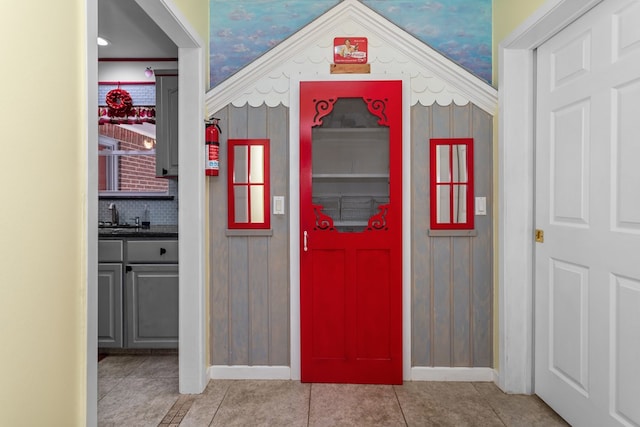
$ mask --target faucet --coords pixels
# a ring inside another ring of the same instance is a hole
[[[115,203],[110,203],[108,209],[109,209],[113,212],[111,212],[112,217],[112,221],[111,221],[113,225],[118,225],[119,223],[119,214],[117,209]]]

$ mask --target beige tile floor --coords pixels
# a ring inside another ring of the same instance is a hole
[[[505,395],[493,383],[435,382],[408,382],[400,386],[333,384],[305,384],[295,381],[252,381],[212,380],[201,395],[178,395],[178,363],[176,355],[115,355],[104,358],[98,365],[99,378],[98,385],[99,392],[98,413],[99,426],[136,426],[195,426],[427,426],[567,426],[565,422],[536,396]]]

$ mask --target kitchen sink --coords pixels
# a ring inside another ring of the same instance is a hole
[[[114,224],[106,222],[99,222],[99,229],[112,229],[110,230],[119,229],[125,229],[140,228],[140,226],[138,225],[124,223],[126,224]]]

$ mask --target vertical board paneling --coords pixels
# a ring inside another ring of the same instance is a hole
[[[268,126],[267,119],[268,107],[264,104],[260,106],[252,108],[248,107],[247,138],[267,138],[268,136],[267,130]]]
[[[451,296],[452,290],[451,286],[452,274],[451,256],[452,252],[452,239],[448,237],[431,238],[431,260],[433,295],[433,302],[431,315],[433,324],[432,330],[433,338],[432,358],[434,366],[451,366],[451,335],[452,329],[451,320],[452,316],[451,303]]]
[[[249,298],[250,346],[250,358],[247,364],[252,365],[269,365],[269,313],[270,309],[269,292],[269,259],[268,238],[264,237],[253,237],[248,239],[249,244],[247,261],[248,265]]]
[[[220,173],[219,177],[207,178],[209,186],[210,249],[209,247],[210,265],[210,356],[212,364],[225,365],[229,363],[229,289],[228,285],[229,261],[228,245],[225,233],[227,218],[226,200],[227,194],[226,188],[227,184],[226,174],[227,168],[226,158],[227,154],[226,143],[228,133],[225,128],[220,137],[220,156],[222,160],[220,164]],[[224,123],[228,123],[228,107],[214,114]]]
[[[452,303],[453,311],[452,322],[452,366],[471,366],[472,355],[470,341],[471,293],[472,258],[470,237],[457,237],[452,239],[453,248],[452,267],[453,274],[451,283],[453,299]],[[464,106],[452,105],[451,137],[467,137],[471,135],[471,103]]]
[[[472,296],[473,304],[472,320],[473,340],[473,366],[491,367],[493,362],[493,237],[492,224],[493,214],[492,210],[493,202],[493,163],[492,134],[493,122],[492,118],[479,108],[473,106],[473,133],[477,146],[474,152],[477,169],[475,173],[476,178],[475,195],[486,197],[487,216],[476,216],[476,228],[478,235],[473,240],[473,292]]]
[[[249,314],[249,299],[248,266],[248,237],[233,237],[229,239],[229,293],[230,351],[229,361],[231,365],[248,365],[250,352],[249,328],[250,324]]]
[[[411,286],[412,312],[412,365],[417,366],[430,366],[432,345],[431,326],[432,283],[430,279],[429,257],[431,256],[429,249],[429,240],[425,237],[429,222],[429,169],[423,165],[429,165],[429,148],[427,143],[430,132],[430,108],[419,104],[411,109],[411,142],[411,161],[412,179],[411,204],[412,208],[411,223],[413,267]]]
[[[272,236],[266,236],[249,232],[241,236],[227,233],[227,139],[232,138],[268,138],[271,142],[271,194],[284,196],[288,201],[288,108],[281,106],[270,108],[264,105],[256,108],[247,106],[235,107],[230,105],[213,115],[221,119],[220,176],[209,179],[211,290],[210,294],[211,320],[211,365],[289,365],[289,249],[288,245],[289,215],[272,216]]]
[[[432,313],[432,361],[435,366],[451,366],[452,322],[452,290],[451,286],[452,274],[452,266],[451,262],[452,250],[451,238],[445,237],[431,238],[430,245],[431,249],[432,283],[433,290]],[[431,137],[451,137],[452,106],[441,106],[436,104],[431,107],[431,118],[432,128]],[[427,139],[426,144],[430,144]]]
[[[269,365],[269,358],[269,295],[269,245],[268,238],[251,236],[246,238],[248,242],[248,258],[244,266],[249,276],[248,312],[249,332],[249,359],[246,365]],[[267,138],[267,105],[263,105],[253,108],[247,106],[247,121],[246,126],[247,138]],[[244,265],[238,264],[236,268],[242,268]]]
[[[287,173],[289,161],[289,109],[281,105],[274,108],[269,109],[267,118],[268,134],[271,139],[271,180],[272,196],[285,196],[285,215],[272,215],[271,222],[273,231],[273,235],[270,240],[269,274],[270,282],[270,323],[269,340],[270,344],[269,355],[270,364],[282,366],[289,365],[290,344],[289,305],[289,215],[288,207],[289,197],[289,174]]]
[[[452,288],[453,305],[452,346],[452,365],[457,367],[460,366],[471,366],[470,325],[471,327],[470,314],[471,300],[470,296],[471,286],[471,251],[470,253],[471,243],[469,237],[458,237],[451,238],[453,246],[452,272],[453,272],[451,284]]]
[[[452,126],[451,133],[451,137],[458,138],[469,137],[471,134],[471,104],[466,104],[468,105],[462,106],[452,105],[451,107],[453,116],[451,126]]]
[[[452,137],[451,121],[452,119],[452,106],[441,106],[435,103],[431,108],[431,121],[432,125],[430,138],[445,138]],[[427,139],[426,143],[428,143]]]
[[[229,106],[229,119],[227,124],[228,128],[228,137],[232,139],[241,138],[248,138],[248,114],[249,106],[245,105],[246,106],[240,107]]]
[[[492,117],[473,105],[458,106],[454,105],[442,106],[436,105],[429,107],[418,105],[412,107],[411,157],[412,161],[412,255],[412,366],[470,366],[481,367],[492,366],[492,231],[491,212],[486,216],[476,216],[476,236],[459,236],[439,237],[429,236],[429,169],[428,147],[430,138],[463,137],[474,137],[475,196],[486,196],[488,209],[492,206],[492,178],[493,174],[492,153]]]

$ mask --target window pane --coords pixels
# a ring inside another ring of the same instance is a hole
[[[446,183],[451,182],[449,160],[450,146],[446,145],[440,145],[436,147],[436,182],[441,183]]]
[[[251,202],[251,223],[260,223],[264,222],[264,186],[250,186]]]
[[[248,223],[248,188],[245,186],[234,186],[234,196],[235,210],[234,214],[235,222],[242,223]]]
[[[466,202],[467,192],[467,185],[454,185],[453,188],[454,193],[453,196],[453,204],[454,208],[453,223],[465,223],[467,220]]]
[[[250,147],[250,174],[249,178],[251,183],[264,183],[264,147],[260,145],[254,145]]]
[[[98,148],[98,189],[101,196],[110,193],[158,193],[167,194],[169,187],[166,179],[156,177],[155,140],[146,138],[137,133],[111,125],[100,125],[100,131],[113,133],[117,131],[122,140],[118,140],[105,135],[99,135]]]
[[[453,166],[453,182],[467,182],[467,156],[466,145],[457,144],[452,146]]]
[[[447,185],[438,185],[437,188],[437,223],[451,223],[450,204],[451,197],[450,190],[451,187]]]
[[[234,168],[233,183],[248,183],[248,146],[234,146]]]

